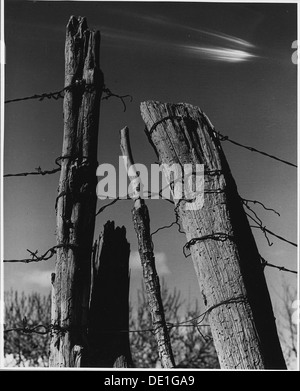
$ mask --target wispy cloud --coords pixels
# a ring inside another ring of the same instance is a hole
[[[183,48],[192,54],[197,55],[203,58],[206,58],[217,61],[234,62],[241,62],[250,60],[256,56],[246,51],[237,49],[222,48],[218,47],[213,48],[209,48],[198,46],[188,46],[188,45]]]
[[[175,30],[181,30],[187,33],[194,33],[195,36],[194,39],[201,41],[204,37],[212,42],[208,43],[213,46],[218,46],[229,45],[235,49],[248,48],[255,48],[254,44],[246,40],[239,37],[228,34],[223,32],[200,28],[195,27],[190,25],[179,23],[165,16],[159,15],[147,15],[137,12],[122,9],[118,9],[114,8],[113,11],[111,8],[111,11],[117,14],[140,21],[142,21],[149,25],[154,24],[157,26],[163,27],[171,32]]]
[[[219,32],[215,32],[208,30],[198,29],[189,27],[190,30],[198,33],[216,38],[219,40],[225,41],[233,44],[236,45],[252,48],[256,47],[251,43],[247,41],[240,38]]]
[[[144,29],[142,32],[138,27],[129,31],[125,29],[121,30],[110,27],[106,27],[102,28],[102,36],[110,40],[115,41],[114,44],[118,41],[125,41],[144,46],[147,50],[157,48],[163,48],[166,52],[180,51],[181,55],[191,56],[208,60],[234,63],[239,62],[243,62],[252,60],[258,56],[253,53],[255,46],[251,43],[241,38],[220,32],[197,28],[190,26],[177,23],[165,17],[152,15],[145,15],[122,10],[115,11],[127,17],[138,19],[148,25],[147,34]],[[176,38],[176,31],[184,30],[187,42],[184,42],[182,38]],[[161,27],[159,28],[148,28],[154,25]]]
[[[188,44],[171,42],[167,40],[165,41],[161,40],[137,33],[116,30],[109,28],[104,28],[102,32],[102,36],[115,41],[124,41],[144,46],[148,51],[151,47],[162,48],[167,52],[174,51],[180,51],[181,55],[191,56],[208,60],[227,62],[243,62],[251,60],[258,56],[251,53],[244,48],[242,49],[237,46],[237,48],[214,46],[190,45]]]
[[[131,14],[131,15],[143,20],[147,22],[154,23],[163,26],[167,26],[174,29],[174,28],[184,30],[187,32],[193,32],[198,34],[207,36],[215,38],[220,41],[227,42],[235,45],[239,45],[247,47],[255,47],[252,43],[240,38],[220,32],[210,30],[206,29],[201,29],[197,28],[187,25],[177,23],[165,17],[159,16],[149,16],[145,15]]]
[[[169,268],[167,264],[167,257],[165,253],[163,252],[156,252],[155,254],[155,258],[156,268],[159,275],[163,275],[170,274],[170,272]],[[130,255],[129,266],[132,272],[134,273],[136,271],[142,270],[140,258],[138,251],[132,251]]]

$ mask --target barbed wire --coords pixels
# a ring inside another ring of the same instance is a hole
[[[4,259],[3,262],[8,263],[18,263],[16,262],[24,263],[37,262],[49,260],[51,258],[56,254],[56,246],[54,246],[49,249],[42,255],[40,256],[38,256],[38,250],[37,250],[33,252],[31,250],[27,249],[27,251],[31,254],[31,258],[17,259]]]
[[[222,135],[220,132],[216,132],[215,130],[215,132],[217,136],[220,141],[227,141],[233,144],[248,150],[252,152],[254,152],[258,153],[267,157],[275,160],[287,165],[298,168],[297,167],[297,165],[295,164],[280,158],[276,156],[257,149],[253,147],[242,144],[233,140],[226,135],[227,136]]]
[[[3,262],[8,263],[18,263],[16,262],[22,263],[26,263],[37,262],[46,261],[52,258],[56,253],[58,248],[73,248],[71,249],[77,248],[77,246],[73,244],[59,244],[50,248],[43,254],[39,256],[38,255],[38,250],[34,251],[27,249],[31,256],[31,258],[17,259],[4,259]]]
[[[36,94],[29,96],[7,100],[4,102],[5,104],[23,101],[30,100],[34,100],[39,99],[37,100],[42,101],[47,98],[48,99],[52,99],[56,100],[60,99],[64,97],[63,93],[73,87],[73,85],[68,86],[58,91],[54,92],[44,93],[40,94]]]
[[[209,324],[202,324],[205,318],[211,311],[220,306],[244,302],[247,300],[245,296],[241,295],[239,296],[224,300],[218,303],[213,305],[206,310],[195,317],[188,319],[175,323],[170,322],[166,322],[167,324],[168,331],[174,328],[187,327],[193,327],[197,328],[199,333],[198,327],[209,327]],[[16,327],[11,327],[7,329],[4,329],[4,333],[13,332],[22,332],[26,334],[31,334],[35,333],[37,334],[44,335],[53,332],[60,333],[64,333],[74,328],[74,326],[66,327],[62,327],[58,325],[54,324],[47,325],[39,324],[34,326],[30,324],[25,316],[22,321],[22,326]],[[134,329],[122,329],[102,330],[98,330],[99,333],[109,334],[122,333],[137,333],[150,332],[154,335],[161,326],[139,329],[132,330]],[[203,336],[201,332],[200,333]]]
[[[52,332],[68,332],[71,328],[57,326],[52,324],[48,325],[39,324],[35,326],[26,325],[21,327],[12,327],[4,330],[4,333],[13,332],[13,331],[18,332],[22,332],[26,334],[36,334],[45,335]],[[134,329],[124,330],[120,329],[120,330],[116,329],[108,330],[98,330],[99,333],[109,334],[118,333],[139,333],[148,332],[155,333],[156,329],[154,328],[145,328],[141,329],[132,330]],[[186,327],[209,327],[209,324],[186,324],[188,320],[181,324],[175,324],[167,322],[167,326],[169,330],[173,328]]]
[[[178,209],[179,204],[178,203],[174,209],[175,216],[175,220],[168,225],[165,225],[158,228],[153,232],[150,234],[151,238],[160,231],[166,229],[170,228],[175,225],[177,225],[179,234],[180,233],[185,234],[185,233],[181,228],[180,219]]]
[[[36,171],[29,172],[25,172],[13,174],[4,174],[3,177],[25,177],[31,175],[40,175],[44,176],[45,175],[49,175],[54,174],[60,171],[61,169],[60,167],[50,170],[42,170],[41,167],[39,167],[35,169]]]
[[[256,219],[248,213],[246,211],[246,214],[251,220],[257,224],[256,226],[254,225],[250,225],[251,228],[260,229],[264,234],[268,242],[269,246],[272,246],[273,244],[268,237],[267,234],[271,235],[279,239],[280,240],[285,242],[293,246],[297,247],[297,243],[295,243],[281,236],[266,228],[263,224],[261,219],[260,218]],[[255,212],[252,212],[256,215],[254,216],[257,216]]]
[[[248,206],[248,203],[258,204],[262,206],[265,210],[270,211],[272,211],[280,217],[280,213],[274,209],[272,208],[267,207],[260,201],[255,200],[251,200],[240,197],[240,198],[246,207]]]
[[[240,197],[244,204],[255,216],[255,218],[246,212],[246,215],[256,223],[256,226],[249,226],[253,228],[261,229],[265,236],[270,246],[272,245],[267,235],[268,234],[272,235],[294,246],[298,245],[276,234],[265,227],[262,221],[256,213],[247,203],[251,202],[255,204],[257,203],[264,207],[266,210],[270,210],[279,215],[279,213],[272,208],[268,208],[260,201],[244,199]],[[72,247],[72,245],[62,244],[54,246],[49,249],[42,255],[38,257],[38,249],[34,252],[27,249],[27,251],[31,254],[31,258],[3,260],[3,262],[17,263],[18,262],[25,263],[45,261],[53,257],[56,253],[56,249],[62,247]],[[201,237],[193,238],[183,246],[183,253],[186,259],[191,255],[186,253],[186,249],[188,249],[197,242],[209,239],[220,241],[230,240],[234,240],[234,237],[225,233],[220,233],[218,232],[205,235]],[[181,228],[180,219],[178,209],[180,202],[178,202],[174,209],[175,215],[175,220],[169,224],[160,227],[151,233],[151,238],[160,231],[166,229],[168,229],[177,224],[179,233],[186,234]],[[121,200],[130,200],[132,199],[128,194],[127,197],[121,198],[117,197],[107,204],[99,208],[95,215],[97,216],[110,206]],[[264,260],[262,263],[263,266],[270,266],[279,270],[297,274],[297,271],[291,270],[283,266],[277,266]],[[158,193],[147,192],[147,195],[161,195],[161,191]],[[183,199],[179,201],[184,201]],[[164,200],[171,201],[166,199]]]
[[[249,206],[249,203],[258,204],[268,211],[272,211],[279,216],[281,215],[275,209],[266,207],[262,202],[255,200],[251,200],[240,197],[243,204],[255,217],[246,212],[246,214],[250,219],[256,223],[256,226],[251,225],[251,228],[260,229],[264,234],[270,246],[273,244],[268,238],[268,234],[273,236],[287,243],[297,247],[297,244],[273,232],[265,227],[262,221],[255,211]],[[52,258],[59,246],[53,246],[42,255],[38,257],[38,249],[34,252],[27,250],[31,255],[31,258],[8,260],[4,260],[4,262],[22,262],[26,263],[44,261]],[[60,157],[55,160],[55,163],[60,167],[50,170],[42,170],[41,167],[36,168],[34,172],[25,172],[13,174],[5,174],[4,177],[16,177],[32,175],[48,175],[53,174],[61,170],[59,160],[64,157]],[[194,238],[184,245],[183,252],[185,257],[190,256],[185,253],[185,249],[196,243],[197,241],[209,239],[220,240],[225,240],[229,238],[228,234],[213,233],[199,238]],[[54,97],[54,99],[59,99],[64,91],[69,90],[72,86],[65,88],[62,90],[52,93],[38,95],[6,101],[5,103],[9,103],[22,100],[33,99],[42,99]],[[151,237],[163,229],[168,229],[177,224],[179,233],[185,233],[181,230],[181,226],[179,220],[178,207],[181,201],[180,199],[174,210],[175,214],[175,220],[169,224],[158,228],[153,232],[151,233]],[[112,96],[120,98],[126,109],[124,99],[128,97],[133,98],[129,95],[125,95],[121,96],[113,93],[107,88],[104,86],[103,90],[107,95],[101,99],[107,99]],[[131,199],[130,195],[127,195],[127,198],[122,198],[118,197],[114,199],[109,203],[99,208],[95,216],[97,216],[106,209],[122,199]],[[160,189],[159,193],[155,194],[148,191],[146,195],[159,195],[159,197],[173,204],[175,203],[171,200],[162,196],[163,189]],[[289,270],[282,266],[278,266],[271,264],[268,262],[263,262],[264,266],[269,266],[278,268],[279,270],[286,271],[297,272]],[[157,125],[161,123],[165,120],[172,119],[172,117],[165,117],[152,126],[151,131],[153,132]],[[216,132],[221,141],[227,140],[232,141],[226,136],[221,135],[219,132]],[[271,157],[288,164],[294,165],[268,154],[264,153],[267,156]],[[254,150],[261,153],[262,152],[250,147],[245,147],[248,149]],[[77,86],[82,84],[82,81],[74,84]],[[175,119],[181,119],[183,118],[175,116]]]
[[[65,98],[64,97],[64,92],[69,92],[76,88],[82,87],[86,89],[90,89],[93,85],[92,84],[88,84],[83,80],[76,80],[75,82],[69,85],[58,91],[52,92],[48,92],[40,94],[36,94],[19,98],[11,99],[4,102],[5,104],[18,102],[22,101],[33,100],[37,100],[42,101],[46,99],[52,99],[56,100]]]
[[[297,165],[273,155],[250,146],[247,146],[229,138],[229,136],[221,134],[220,132],[215,130],[215,128],[210,120],[207,115],[203,111],[201,113],[207,121],[215,136],[217,137],[219,141],[227,141],[232,143],[238,146],[246,149],[252,152],[258,153],[287,165],[292,166],[297,168]],[[176,120],[181,121],[190,120],[190,117],[187,115],[170,115],[163,117],[155,122],[147,132],[146,131],[149,139],[152,133],[153,133],[157,126],[168,120],[172,121]]]
[[[65,92],[70,91],[74,89],[79,87],[83,88],[88,91],[93,87],[93,84],[88,84],[83,80],[78,80],[68,86],[67,86],[60,90],[53,92],[48,92],[40,94],[36,94],[19,98],[11,99],[4,102],[5,104],[18,102],[30,100],[37,100],[42,101],[46,99],[55,99],[53,100],[63,99]],[[126,111],[126,107],[125,98],[129,98],[131,103],[133,101],[133,97],[128,94],[124,95],[120,95],[112,92],[109,88],[104,85],[102,88],[102,92],[106,93],[100,100],[107,100],[112,97],[120,99],[123,105],[124,111]]]
[[[101,213],[108,207],[114,204],[120,200],[120,198],[118,197],[114,199],[109,203],[99,208],[98,211],[97,211],[95,216],[97,216]]]
[[[68,244],[60,244],[53,246],[47,250],[44,254],[38,256],[38,250],[34,251],[27,249],[31,256],[30,258],[16,259],[4,259],[3,262],[8,263],[28,263],[35,262],[46,261],[52,258],[56,253],[56,249],[64,247],[65,248],[77,248],[77,246],[76,245]],[[121,198],[122,197],[117,197],[107,204],[99,208],[95,215],[96,217],[100,214],[107,208],[111,206],[117,202],[121,200],[132,200],[132,199],[129,194],[127,197]],[[150,193],[153,195],[157,195],[160,193]]]
[[[282,266],[275,265],[267,261],[260,255],[260,257],[263,268],[266,266],[268,266],[274,268],[275,268],[281,271],[288,272],[296,274],[298,274],[299,273],[295,270],[292,270]]]
[[[297,246],[297,244],[290,241],[276,234],[264,227],[262,221],[257,214],[251,207],[249,207],[248,203],[258,204],[268,211],[271,211],[280,216],[279,212],[272,208],[267,207],[260,201],[255,200],[251,200],[240,197],[241,200],[246,207],[256,216],[257,220],[253,219],[253,217],[247,213],[245,214],[250,218],[254,220],[259,226],[250,226],[253,228],[258,228],[262,229],[265,235],[269,245],[273,245],[272,244],[267,236],[267,232],[268,233],[275,236],[280,239],[285,241],[290,244]],[[205,235],[199,238],[193,238],[187,243],[183,246],[183,253],[186,259],[191,254],[186,254],[185,249],[189,247],[199,241],[210,239],[224,241],[228,239],[233,240],[234,238],[228,234],[222,233],[217,233],[213,234]],[[175,212],[175,220],[169,224],[161,227],[152,232],[151,237],[160,231],[166,229],[172,228],[175,224],[178,225],[178,232],[185,234],[185,232],[181,230],[180,220],[178,212],[179,202],[174,210]],[[297,271],[289,269],[283,266],[278,266],[264,260],[264,259],[261,255],[262,265],[263,267],[268,266],[279,269],[278,270],[292,273],[297,274]],[[179,201],[185,201],[184,199]]]
[[[131,99],[130,100],[131,103],[133,101],[133,97],[129,94],[124,95],[120,95],[113,93],[110,89],[105,86],[103,88],[103,92],[107,94],[105,96],[100,99],[102,100],[106,100],[112,97],[114,97],[120,99],[123,105],[123,111],[125,112],[127,107],[126,106],[125,99],[127,98]]]
[[[190,247],[198,242],[199,242],[210,239],[212,240],[224,242],[224,241],[229,240],[234,241],[234,237],[226,233],[220,232],[215,232],[217,233],[213,233],[190,239],[183,247],[183,253],[185,257],[186,258],[190,256],[191,255],[186,253],[186,249],[190,249]]]

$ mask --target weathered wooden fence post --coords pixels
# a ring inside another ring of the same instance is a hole
[[[87,351],[87,328],[90,287],[91,255],[95,222],[96,192],[97,145],[100,103],[103,86],[103,76],[99,66],[100,33],[88,29],[85,18],[71,16],[66,28],[65,57],[65,85],[66,89],[64,99],[64,131],[61,161],[61,172],[56,206],[57,220],[57,255],[55,273],[52,277],[53,293],[52,326],[53,324],[50,352],[50,366],[59,367],[68,367],[81,366],[81,361]]]
[[[129,336],[129,264],[130,246],[126,238],[126,231],[125,227],[115,227],[114,222],[108,221],[104,226],[103,231],[94,247],[94,252],[92,260],[92,277],[90,303],[88,340],[90,346],[88,359],[84,366],[95,367],[111,367],[124,368],[133,366],[130,349]]]
[[[188,241],[185,247],[191,252],[203,299],[207,309],[213,337],[221,367],[232,369],[285,369],[286,367],[279,341],[271,303],[258,251],[233,178],[216,133],[206,115],[197,107],[187,104],[167,104],[151,101],[141,103],[141,113],[147,128],[146,132],[159,157],[161,163],[168,164],[178,163],[182,166],[186,163],[205,164],[204,206],[197,210],[188,210],[186,200],[176,200],[176,208]]]
[[[162,366],[165,368],[173,368],[175,364],[169,336],[165,318],[163,305],[161,297],[159,278],[155,266],[155,258],[153,250],[153,244],[150,232],[150,221],[148,209],[143,198],[141,198],[142,190],[141,188],[142,184],[135,168],[130,145],[129,136],[129,129],[126,127],[120,131],[120,137],[121,141],[120,145],[123,157],[127,158],[127,169],[129,178],[133,188],[132,198],[134,199],[134,206],[132,210],[132,214],[134,226],[137,235],[138,243],[138,248],[142,266],[144,279],[152,321],[152,326],[154,330],[154,334],[158,345],[158,351]]]

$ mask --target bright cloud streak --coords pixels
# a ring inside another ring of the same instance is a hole
[[[130,33],[123,31],[115,30],[107,28],[103,30],[102,36],[103,36],[116,41],[122,40],[131,42],[142,45],[147,46],[147,50],[151,47],[163,47],[165,51],[174,50],[172,51],[180,50],[181,54],[191,55],[208,60],[220,61],[233,63],[236,62],[245,62],[257,57],[256,55],[252,54],[245,50],[216,46],[206,46],[188,45],[166,41],[158,40],[138,34]]]
[[[141,18],[145,19],[144,20],[158,24],[180,29],[183,29],[187,31],[194,32],[200,34],[209,36],[228,42],[238,45],[249,47],[253,47],[255,46],[251,43],[247,41],[237,37],[229,35],[224,33],[201,29],[196,28],[181,24],[175,23],[171,21],[167,21],[165,18],[155,17],[150,17],[146,16]]]
[[[247,52],[242,50],[223,48],[212,48],[193,46],[183,46],[189,52],[200,56],[206,58],[213,60],[219,61],[232,62],[240,62],[247,61],[256,56]]]
[[[208,30],[204,30],[192,28],[188,28],[191,29],[193,31],[210,36],[215,37],[218,39],[227,41],[236,44],[234,45],[239,45],[249,47],[255,47],[253,44],[245,40],[233,36],[218,32],[213,32]]]

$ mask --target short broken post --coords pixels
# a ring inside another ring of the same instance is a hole
[[[121,141],[120,146],[123,157],[126,161],[127,172],[132,185],[133,191],[131,198],[134,199],[134,206],[132,210],[132,214],[134,226],[137,235],[138,243],[138,248],[142,266],[144,279],[152,321],[152,325],[157,343],[159,356],[161,361],[162,367],[167,368],[173,368],[175,364],[168,331],[165,318],[163,305],[161,297],[160,284],[155,265],[155,258],[153,250],[153,244],[150,232],[150,221],[148,209],[140,194],[142,184],[139,176],[135,169],[129,139],[129,129],[126,127],[120,131],[120,137]]]
[[[132,359],[130,350],[129,333],[129,285],[130,281],[129,272],[129,265],[130,245],[126,238],[126,231],[125,227],[115,227],[114,221],[108,221],[94,246],[91,269],[92,270],[90,304],[89,307],[89,324],[88,341],[90,346],[88,359],[84,366],[92,367],[123,368],[133,367]]]

